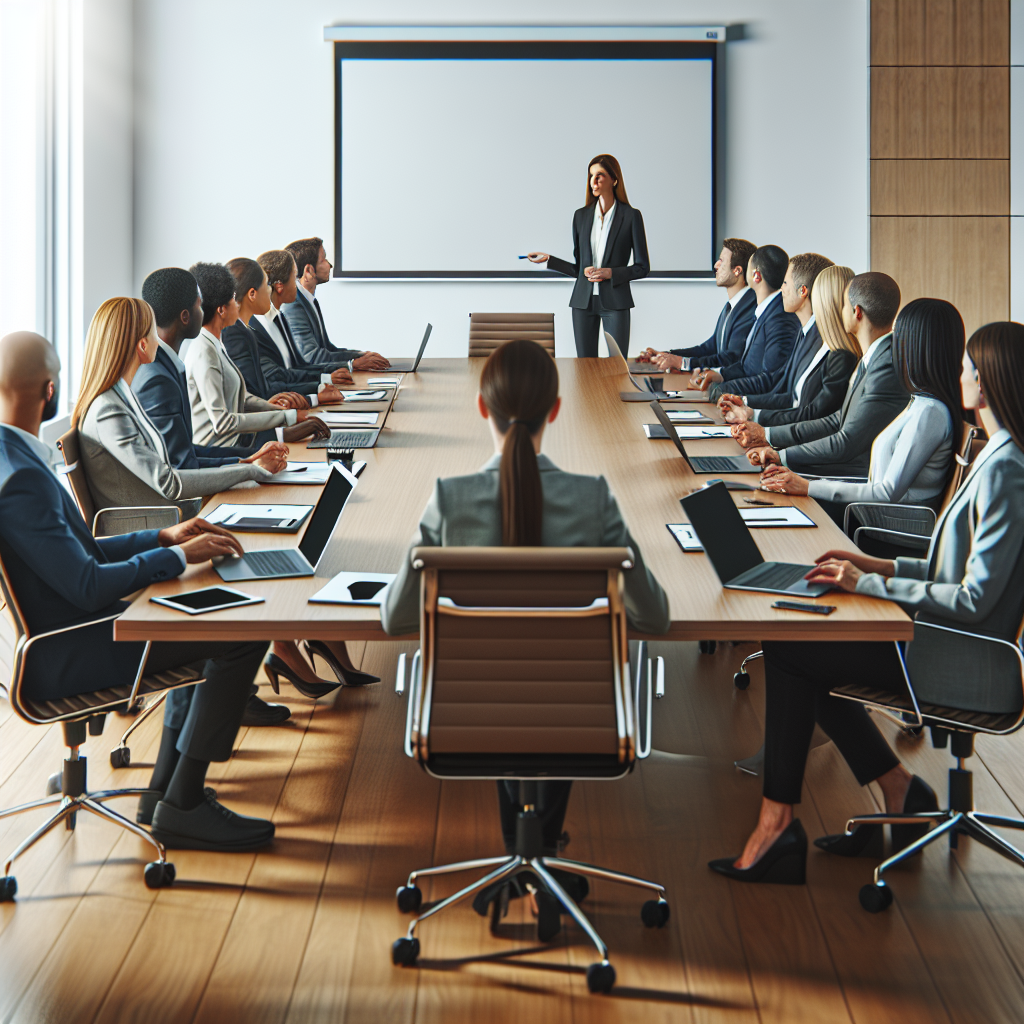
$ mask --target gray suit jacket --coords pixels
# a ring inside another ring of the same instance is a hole
[[[327,334],[326,329],[317,310],[303,289],[299,286],[295,302],[281,306],[281,312],[286,318],[294,343],[301,353],[304,359],[312,363],[331,363],[337,368],[362,355],[362,350],[340,348],[332,344]]]
[[[542,541],[544,546],[606,547],[631,546],[636,558],[634,568],[624,572],[627,620],[636,630],[664,634],[670,626],[667,596],[645,564],[640,549],[626,528],[616,502],[604,478],[561,472],[544,454],[538,457],[544,500]],[[410,547],[425,546],[501,546],[500,455],[496,455],[476,474],[438,480]],[[383,629],[392,635],[419,631],[420,596],[419,577],[407,555],[395,580],[388,587],[380,610]]]
[[[218,493],[242,481],[271,479],[272,475],[254,464],[236,463],[229,466],[178,470],[171,466],[160,432],[150,421],[144,422],[136,410],[114,390],[110,389],[94,399],[79,426],[80,459],[97,509],[126,506],[154,506],[177,505],[186,519],[198,514],[202,497]],[[152,435],[161,440],[158,448]]]

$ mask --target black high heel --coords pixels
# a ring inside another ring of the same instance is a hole
[[[909,814],[938,810],[938,798],[933,789],[922,779],[915,775],[911,780],[904,802],[904,812]],[[933,822],[925,822],[919,825],[892,825],[891,830],[893,853],[902,850],[926,834]]]
[[[734,865],[736,857],[724,858],[710,861],[708,865],[712,870],[734,880],[755,883],[801,885],[805,883],[806,871],[807,837],[799,819],[794,819],[756,863],[746,869],[737,869]]]
[[[861,824],[850,834],[842,833],[824,836],[813,841],[816,847],[830,854],[847,857],[867,857],[875,859],[882,859],[884,855],[884,835],[882,826],[873,824]]]
[[[299,676],[278,656],[271,652],[265,657],[264,668],[275,694],[279,693],[279,677],[285,678],[299,693],[308,698],[315,700],[339,688],[339,684],[319,683],[310,683]]]
[[[339,681],[339,685],[350,686],[361,686],[379,682],[381,678],[355,669],[347,669],[342,665],[327,645],[321,641],[313,640],[306,640],[305,644],[307,656],[312,665],[314,653],[327,663]]]

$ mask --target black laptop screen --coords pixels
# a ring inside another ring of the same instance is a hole
[[[302,539],[298,546],[301,553],[312,567],[316,566],[332,534],[338,520],[352,491],[352,485],[343,473],[332,470],[309,521]]]
[[[746,571],[762,563],[764,559],[732,499],[724,483],[715,483],[680,499],[681,504],[723,586]]]
[[[419,349],[413,364],[413,370],[417,369],[423,355],[432,330],[432,324],[428,323]]]

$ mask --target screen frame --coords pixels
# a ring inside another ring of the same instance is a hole
[[[336,278],[371,280],[566,280],[564,275],[548,270],[466,271],[411,270],[407,271],[348,271],[344,270],[342,237],[342,63],[344,59],[471,60],[582,60],[705,59],[711,61],[712,82],[711,129],[711,233],[707,270],[651,271],[647,280],[701,280],[714,278],[713,265],[718,256],[717,232],[718,182],[718,40],[703,41],[402,41],[334,41],[334,130],[335,134],[334,217],[335,240],[332,276]]]

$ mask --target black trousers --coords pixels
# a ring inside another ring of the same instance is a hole
[[[587,309],[572,308],[572,317],[577,357],[597,357],[599,352],[599,331],[603,320],[605,331],[612,336],[624,354],[628,355],[630,328],[630,309],[614,310],[605,310],[598,295],[591,295]]]
[[[164,726],[182,730],[176,747],[180,753],[201,761],[227,761],[230,757],[254,679],[268,647],[267,642],[153,642],[145,666],[146,674],[189,665],[203,665],[204,683],[171,691],[165,701]]]
[[[794,642],[763,641],[766,686],[764,797],[784,804],[800,803],[804,770],[815,723],[832,739],[861,785],[868,784],[900,763],[862,704],[829,695],[829,690],[838,684],[871,682],[875,686],[900,693],[905,687],[895,646],[886,642]]]
[[[549,856],[556,855],[558,842],[562,834],[572,783],[571,781],[542,781],[537,784],[538,796],[536,811],[541,820],[544,853]],[[519,809],[519,781],[499,781],[497,785],[501,826],[506,851],[510,854],[515,853],[516,839],[516,825]]]

